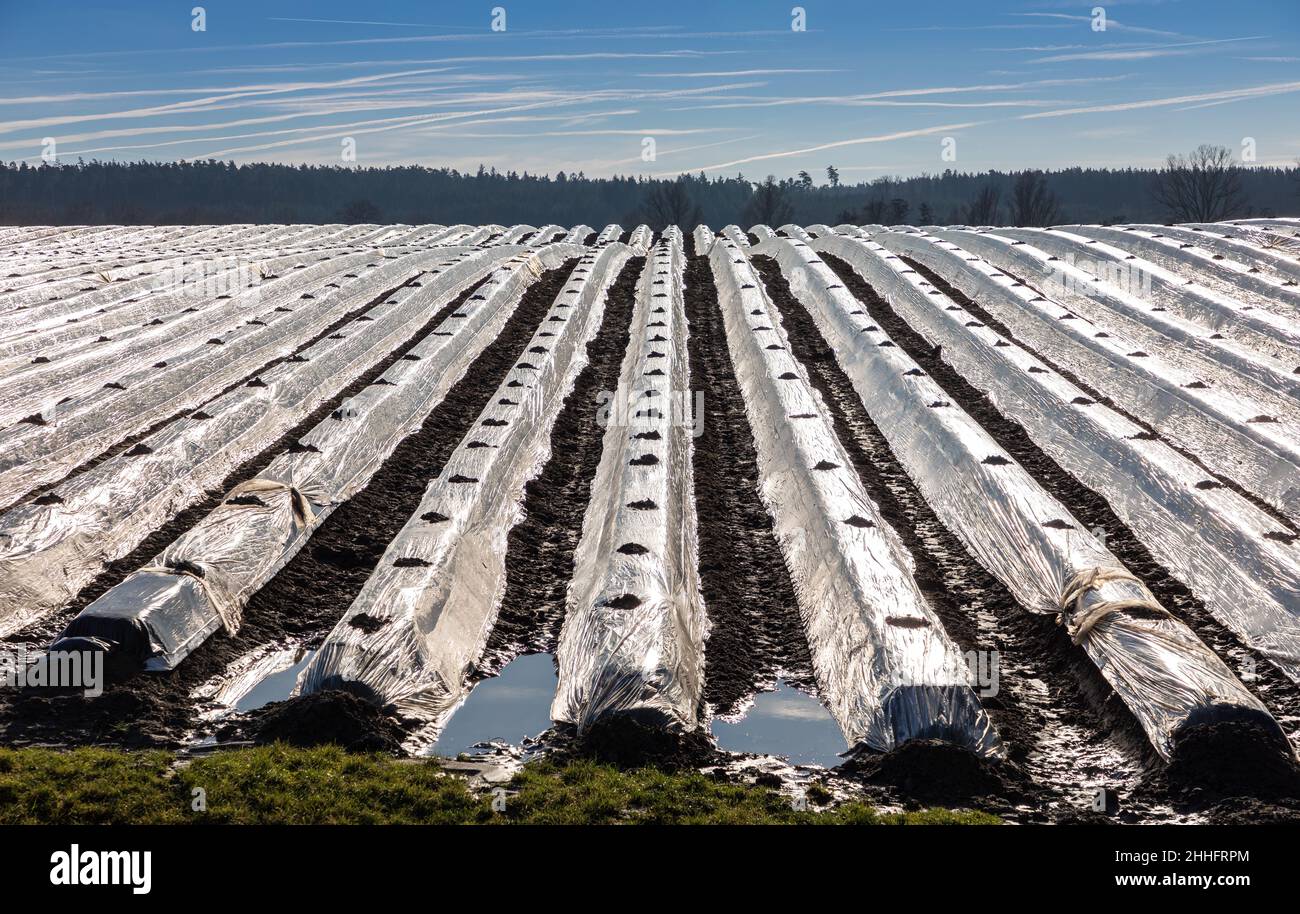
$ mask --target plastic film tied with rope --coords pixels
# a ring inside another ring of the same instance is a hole
[[[822,236],[811,246],[781,241],[767,243],[758,251],[778,258],[785,272],[803,271],[796,293],[807,308],[876,425],[937,516],[1028,611],[1058,616],[1137,720],[1160,755],[1169,759],[1181,729],[1195,724],[1248,719],[1278,738],[1282,732],[1265,707],[1187,625],[1158,609],[1151,594],[1114,555],[1054,498],[882,330],[863,304],[817,256],[819,250],[841,257],[882,296],[908,295],[904,280],[883,255],[850,238]]]

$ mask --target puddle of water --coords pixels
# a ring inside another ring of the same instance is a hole
[[[431,752],[451,758],[481,742],[497,739],[519,746],[526,737],[533,737],[551,727],[550,708],[557,686],[553,656],[548,653],[523,656],[509,663],[499,675],[478,683],[465,702],[454,714],[444,728]]]
[[[779,680],[776,690],[757,695],[752,706],[742,719],[735,722],[713,720],[712,731],[719,746],[725,750],[784,757],[794,764],[815,764],[833,768],[844,760],[838,755],[848,747],[837,724],[819,701]]]
[[[314,655],[315,650],[302,651],[302,655],[292,665],[264,677],[234,704],[235,711],[246,712],[260,708],[270,703],[287,700],[295,688],[299,674],[304,670]]]

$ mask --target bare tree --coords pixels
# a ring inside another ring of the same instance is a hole
[[[1045,176],[1039,171],[1025,171],[1019,175],[1014,185],[1011,206],[1011,221],[1016,226],[1049,226],[1058,222],[1060,217],[1059,199],[1049,190]]]
[[[1240,167],[1233,163],[1230,149],[1203,143],[1188,155],[1169,155],[1163,169],[1157,172],[1153,188],[1153,195],[1175,220],[1186,222],[1213,222],[1232,217],[1244,209],[1245,201],[1241,183]]]
[[[372,201],[365,199],[354,199],[344,206],[339,212],[338,217],[341,222],[349,224],[376,224],[382,222],[382,212]]]
[[[867,201],[861,212],[861,224],[884,224],[888,205],[883,195],[879,195]]]
[[[996,223],[1000,206],[1000,192],[994,184],[990,183],[984,186],[973,201],[966,208],[966,221],[972,225],[991,225]]]
[[[764,181],[755,188],[752,196],[744,211],[743,220],[752,225],[761,224],[775,227],[790,222],[793,217],[793,209],[786,197],[786,192],[773,175],[769,175]]]
[[[686,179],[680,176],[677,180],[655,182],[643,200],[641,206],[644,220],[658,232],[671,225],[676,225],[684,231],[689,231],[703,220],[701,209],[694,201],[686,185]]]

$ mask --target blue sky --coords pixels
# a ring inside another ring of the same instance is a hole
[[[847,182],[954,169],[1148,165],[1207,141],[1240,151],[1249,136],[1259,164],[1293,163],[1300,152],[1300,1],[1132,0],[1125,2],[804,2],[806,31],[792,30],[792,2],[473,2],[207,2],[204,32],[192,29],[194,2],[0,2],[0,159],[38,162],[49,138],[60,160],[222,158],[239,162],[340,163],[349,137],[359,165],[418,164],[553,173],[672,175],[683,170],[753,177],[810,171],[821,182],[832,163]],[[505,31],[490,29],[495,6],[505,7]],[[1105,8],[1106,30],[1094,29],[1095,5]]]

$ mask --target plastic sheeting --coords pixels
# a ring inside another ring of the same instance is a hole
[[[1141,344],[1167,346],[1169,342],[1178,343],[1180,353],[1193,353],[1252,383],[1230,377],[1241,389],[1271,398],[1276,391],[1286,391],[1292,399],[1300,396],[1300,380],[1292,374],[1300,352],[1267,336],[1252,335],[1250,342],[1238,341],[1230,333],[1266,328],[1282,333],[1281,340],[1297,341],[1297,324],[1292,320],[1257,309],[1248,309],[1206,289],[1206,301],[1217,320],[1206,322],[1203,314],[1187,315],[1201,300],[1188,293],[1185,279],[1170,283],[1174,275],[1154,264],[1101,242],[1059,232],[1036,229],[1002,229],[998,235],[1026,243],[1017,249],[1023,254],[1043,257],[1042,269],[1064,263],[1049,281],[1050,293],[1079,314],[1098,323],[1108,321]],[[1226,324],[1229,334],[1214,332]]]
[[[527,224],[518,224],[507,230],[497,241],[498,243],[507,244],[521,243],[521,239],[523,239],[527,236],[535,236],[538,230],[537,227]]]
[[[960,244],[961,250],[991,257],[989,264],[977,258],[966,261],[970,269],[955,277],[955,285],[968,295],[983,302],[987,310],[1038,351],[1080,377],[1084,377],[1120,407],[1155,428],[1290,517],[1300,518],[1300,422],[1286,418],[1296,408],[1288,401],[1275,397],[1270,407],[1252,401],[1240,391],[1242,381],[1193,354],[1182,354],[1176,362],[1166,356],[1171,347],[1142,346],[1118,333],[1080,318],[1072,311],[1000,271],[1033,269],[1012,252],[1022,250],[977,233],[936,232],[936,238]],[[919,258],[934,255],[923,236],[916,236],[913,250]]]
[[[638,255],[644,255],[649,249],[654,240],[654,232],[645,225],[640,225],[630,233],[627,245]]]
[[[1197,398],[1226,415],[1246,416],[1271,415],[1281,424],[1267,431],[1300,441],[1300,406],[1293,395],[1279,392],[1296,385],[1290,367],[1228,339],[1215,339],[1195,324],[1168,311],[1157,311],[1145,298],[1141,280],[1135,280],[1136,291],[1127,290],[1128,283],[1113,284],[1099,281],[1088,271],[1051,253],[1051,248],[1067,251],[1067,243],[1041,232],[1027,231],[1026,240],[1000,233],[943,232],[944,238],[985,254],[995,266],[1029,280],[1027,285],[1041,288],[1041,299],[1067,309],[1076,318],[1083,318],[1091,330],[1108,332],[1110,336],[1098,337],[1128,371],[1157,378],[1167,377],[1164,366],[1171,341],[1178,344],[1177,366],[1182,373],[1207,383]]]
[[[1186,275],[1223,294],[1233,296],[1252,306],[1261,307],[1292,318],[1300,316],[1300,288],[1285,285],[1277,278],[1251,273],[1244,264],[1214,260],[1211,255],[1197,251],[1194,247],[1184,248],[1179,243],[1154,232],[1089,225],[1063,226],[1075,234],[1108,242],[1127,251],[1146,257],[1172,270]]]
[[[185,349],[234,332],[254,317],[266,320],[276,306],[292,306],[307,313],[321,307],[314,303],[304,311],[296,301],[306,291],[322,297],[324,283],[365,265],[369,255],[360,254],[295,269],[296,256],[282,260],[270,273],[278,278],[268,281],[241,279],[235,272],[213,278],[214,288],[231,288],[228,297],[219,298],[217,293],[194,294],[190,289],[146,296],[133,304],[68,326],[64,329],[17,340],[8,356],[19,355],[22,365],[13,366],[0,381],[0,404],[0,424],[22,417],[24,405],[36,409],[45,397],[61,398],[96,389],[122,373],[122,368],[152,364]],[[131,326],[110,326],[128,320]],[[49,362],[33,363],[33,356]]]
[[[540,247],[558,240],[563,240],[580,244],[585,241],[585,234],[582,238],[570,239],[566,237],[568,233],[561,225],[549,224],[540,228],[528,242],[529,247]]]
[[[1160,440],[1150,440],[1144,429],[1087,395],[1019,346],[1006,345],[1000,336],[941,293],[878,245],[868,246],[894,274],[893,282],[877,287],[904,319],[933,345],[941,346],[942,358],[988,397],[1000,412],[1020,424],[1038,446],[1083,485],[1100,494],[1164,567],[1193,591],[1219,622],[1300,682],[1300,552],[1286,528],[1237,493],[1222,486],[1205,487],[1207,472]],[[962,271],[965,262],[953,253],[941,275]],[[854,261],[862,265],[870,254],[858,254]],[[890,278],[879,268],[872,275]]]
[[[58,487],[60,502],[26,503],[0,516],[0,635],[10,633],[44,613],[65,605],[110,562],[127,554],[154,530],[220,483],[231,471],[272,444],[319,405],[403,343],[436,308],[505,259],[508,253],[492,250],[441,265],[442,271],[418,288],[406,288],[302,352],[297,361],[286,361],[259,376],[257,386],[241,385],[205,404],[202,417],[181,417],[143,440],[140,446],[82,473]]]
[[[583,252],[579,246],[557,245],[517,257],[497,271],[457,315],[451,316],[407,354],[417,358],[397,360],[381,377],[387,384],[370,384],[300,439],[301,448],[278,455],[259,476],[245,481],[230,492],[225,502],[160,553],[150,566],[137,571],[89,605],[66,629],[59,640],[66,645],[82,640],[103,644],[111,651],[146,661],[148,669],[170,669],[219,627],[233,633],[240,625],[243,606],[298,550],[335,508],[361,490],[402,439],[414,432],[510,318],[527,286],[543,271]]]
[[[1284,282],[1300,280],[1300,262],[1295,259],[1300,252],[1300,245],[1296,245],[1294,239],[1277,234],[1267,238],[1262,230],[1206,223],[1190,223],[1169,227],[1151,224],[1131,225],[1127,228],[1151,232],[1153,237],[1164,236],[1181,244],[1194,244],[1212,257],[1216,254],[1242,264],[1249,270],[1256,270]]]
[[[196,407],[273,359],[284,357],[328,327],[349,309],[357,308],[433,265],[441,252],[425,252],[394,259],[336,289],[321,290],[320,285],[333,274],[314,276],[306,286],[296,285],[287,290],[289,298],[273,297],[259,313],[264,325],[239,324],[221,337],[187,337],[191,347],[165,356],[166,365],[159,367],[157,352],[135,352],[111,366],[117,390],[73,384],[51,395],[72,398],[57,405],[45,425],[18,424],[0,433],[5,449],[0,458],[0,481],[11,498],[62,478],[72,469],[117,443],[178,412]],[[316,298],[306,302],[296,297],[302,288],[312,288]],[[290,305],[289,313],[278,313],[273,309]],[[206,339],[219,339],[221,345],[212,345]]]
[[[630,337],[614,399],[605,405],[607,424],[568,591],[566,617],[557,652],[558,685],[551,712],[553,720],[574,724],[580,734],[610,716],[627,715],[675,731],[697,729],[703,682],[703,643],[706,626],[698,579],[698,549],[692,465],[693,431],[682,422],[691,406],[683,289],[684,261],[679,234],[657,244],[639,280]]]
[[[484,649],[504,593],[507,540],[510,529],[521,520],[525,484],[537,475],[550,457],[550,433],[564,402],[587,361],[586,344],[594,337],[604,313],[606,291],[629,256],[628,247],[617,243],[585,254],[531,339],[525,358],[512,368],[436,479],[429,484],[418,508],[387,548],[376,569],[302,675],[299,686],[304,693],[342,686],[438,727],[469,693],[468,672]]]
[[[1150,278],[1150,291],[1145,297],[1154,303],[1207,328],[1212,332],[1224,335],[1271,357],[1293,372],[1292,365],[1300,362],[1300,321],[1266,310],[1243,304],[1236,297],[1219,293],[1151,261],[1137,258],[1114,245],[1061,230],[1052,230],[1052,236],[1088,245],[1088,249],[1112,261],[1105,269],[1109,278],[1124,266],[1115,262],[1138,263],[1143,275]],[[1092,270],[1103,265],[1093,263]],[[1117,278],[1124,279],[1122,271]]]
[[[615,224],[610,224],[601,231],[596,240],[596,245],[605,245],[619,240],[623,232],[622,226]]]
[[[757,446],[760,496],[774,522],[775,534],[794,585],[820,691],[850,745],[886,752],[912,739],[942,739],[984,755],[1001,755],[1000,740],[969,684],[969,667],[917,586],[909,553],[866,493],[848,455],[836,435],[826,408],[808,380],[805,367],[793,357],[779,314],[762,289],[762,282],[734,244],[717,244],[710,255],[732,361]]]
[[[701,224],[696,227],[693,232],[694,250],[696,256],[707,256],[714,242],[715,235],[708,226]]]
[[[38,340],[52,331],[62,331],[64,335],[85,332],[82,323],[101,319],[101,312],[143,311],[157,302],[162,308],[178,299],[158,290],[159,280],[167,278],[168,271],[187,277],[202,264],[204,281],[224,286],[226,279],[242,269],[253,273],[276,255],[268,252],[250,256],[224,254],[214,262],[206,255],[180,255],[173,253],[140,261],[130,269],[132,276],[122,276],[118,268],[103,268],[101,258],[94,258],[95,268],[80,265],[68,271],[76,275],[33,284],[5,296],[5,309],[0,315],[0,337],[3,341],[2,355],[14,355],[16,344],[29,339]],[[289,254],[281,256],[292,263],[302,255]]]
[[[733,224],[729,224],[723,228],[719,235],[720,237],[725,239],[743,250],[748,249],[750,245],[747,235],[737,226]]]
[[[1281,736],[1281,731],[1265,707],[1189,628],[1168,614],[1142,583],[1014,460],[884,333],[871,322],[862,305],[824,264],[804,260],[797,294],[808,309],[873,420],[937,516],[987,570],[1000,580],[1028,611],[1056,615],[1134,715],[1159,754],[1168,760],[1181,727],[1227,719],[1249,719]],[[880,258],[862,258],[857,262],[869,283],[887,289],[895,274]],[[819,239],[815,247],[833,252],[830,239]]]

